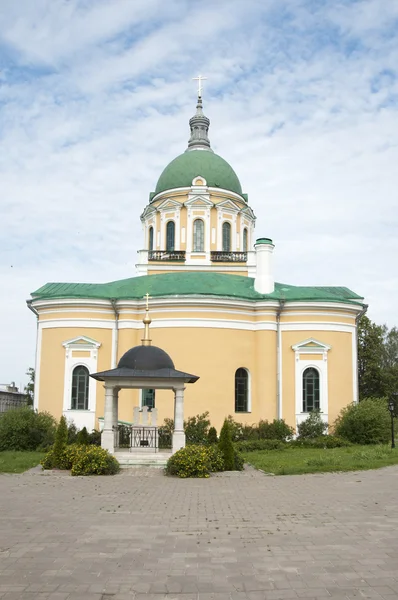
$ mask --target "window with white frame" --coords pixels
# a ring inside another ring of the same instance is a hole
[[[88,410],[89,390],[89,372],[87,368],[83,365],[79,365],[74,368],[72,374],[71,399],[71,410]]]
[[[193,224],[193,252],[204,252],[204,223],[202,219],[196,219]]]
[[[154,409],[155,407],[155,389],[149,388],[145,388],[143,389],[142,390],[142,400],[141,405],[142,407],[146,406],[150,410]]]
[[[307,418],[309,412],[316,410],[320,411],[325,422],[328,420],[328,354],[331,349],[331,346],[319,340],[313,338],[309,338],[298,343],[291,347],[295,353],[295,402],[296,422],[300,423]]]
[[[175,249],[175,225],[174,221],[168,221],[166,227],[166,250],[169,251],[174,251]]]
[[[247,228],[244,228],[243,231],[243,249],[242,247],[243,252],[247,252],[248,250],[248,232]]]
[[[302,400],[303,412],[306,413],[316,410],[320,410],[320,378],[319,371],[313,367],[309,367],[304,370],[302,380]]]
[[[231,224],[227,221],[223,223],[222,228],[222,251],[225,252],[230,252],[231,250]]]
[[[154,230],[152,226],[149,229],[148,248],[149,251],[153,251],[154,241]]]
[[[235,412],[249,412],[249,374],[246,368],[238,368],[235,373]]]

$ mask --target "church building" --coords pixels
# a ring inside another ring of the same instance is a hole
[[[143,238],[135,277],[104,283],[48,283],[32,293],[28,306],[36,314],[38,325],[36,360],[35,409],[52,413],[57,419],[63,414],[79,428],[101,429],[104,416],[105,384],[89,375],[116,369],[123,354],[141,343],[148,293],[151,343],[166,352],[181,372],[198,376],[195,385],[186,385],[183,410],[185,418],[209,411],[211,423],[219,430],[225,417],[231,414],[236,421],[251,424],[263,419],[282,418],[294,428],[314,409],[320,409],[325,420],[332,423],[344,406],[357,401],[357,322],[364,309],[363,298],[346,287],[296,286],[275,282],[273,265],[274,245],[272,239],[255,235],[255,200],[252,208],[235,171],[222,157],[213,152],[208,135],[210,120],[203,114],[202,99],[199,95],[195,115],[189,120],[190,136],[187,149],[164,168],[141,215]],[[158,425],[175,414],[173,390],[145,387],[141,389],[121,389],[118,398],[118,421],[131,424],[139,411],[150,412],[156,408]]]

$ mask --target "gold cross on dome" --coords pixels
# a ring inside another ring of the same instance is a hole
[[[198,81],[198,97],[202,98],[202,81],[209,79],[199,74],[197,77],[193,78],[193,80]]]
[[[148,312],[149,308],[149,299],[150,297],[148,292],[144,297],[146,298],[146,309]]]

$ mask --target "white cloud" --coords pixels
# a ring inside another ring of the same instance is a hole
[[[187,146],[188,120],[194,109],[194,85],[191,78],[200,70],[209,77],[205,93],[205,111],[211,119],[211,146],[234,166],[258,218],[257,234],[271,236],[276,243],[277,279],[291,284],[345,285],[364,295],[371,305],[369,314],[374,320],[395,324],[398,277],[394,266],[398,255],[397,228],[398,150],[397,115],[398,93],[398,50],[391,33],[398,19],[398,1],[344,0],[334,3],[299,0],[276,1],[236,0],[232,2],[140,1],[27,0],[16,3],[9,0],[2,3],[0,46],[3,50],[0,79],[0,130],[4,151],[0,156],[2,247],[0,272],[5,293],[0,299],[2,346],[0,381],[22,380],[25,369],[34,363],[35,318],[24,306],[29,293],[48,281],[104,281],[134,276],[135,253],[141,243],[140,215],[163,167]]]

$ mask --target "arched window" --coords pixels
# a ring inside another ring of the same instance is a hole
[[[244,368],[238,368],[235,374],[235,412],[249,412],[249,376],[248,371]]]
[[[231,226],[229,222],[224,222],[222,228],[222,250],[225,252],[230,252],[231,250]]]
[[[151,410],[156,407],[155,406],[155,389],[154,389],[144,388],[146,389],[142,389],[142,407],[147,406],[149,410]]]
[[[169,251],[174,251],[175,249],[175,225],[174,221],[168,221],[166,228],[166,250]]]
[[[248,232],[247,228],[244,228],[243,231],[243,252],[247,252],[248,250]]]
[[[74,368],[72,376],[71,410],[88,410],[89,382],[89,372],[87,368],[81,365]]]
[[[204,222],[200,219],[195,219],[193,226],[193,252],[204,252]]]
[[[154,230],[152,226],[149,229],[148,249],[149,251],[153,251],[154,234]]]
[[[312,367],[305,369],[303,376],[303,411],[305,413],[320,409],[320,379],[318,370]]]

